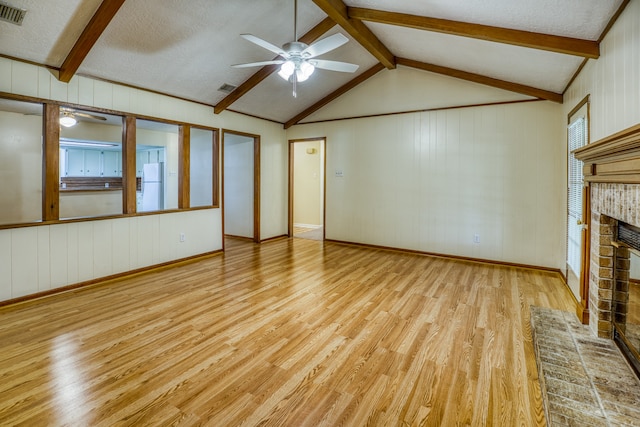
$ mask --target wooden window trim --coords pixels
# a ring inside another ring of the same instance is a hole
[[[188,122],[172,120],[137,114],[133,115],[121,111],[63,102],[42,98],[5,92],[0,91],[0,99],[36,103],[41,104],[43,109],[42,123],[43,135],[42,174],[42,219],[38,221],[4,224],[0,224],[0,230],[92,221],[106,220],[137,216],[158,215],[195,210],[220,209],[220,159],[221,155],[220,128],[193,124]],[[60,106],[91,112],[120,116],[123,120],[122,142],[123,186],[123,213],[119,215],[110,215],[81,218],[60,219],[59,214],[60,191],[59,186],[59,139],[60,135],[59,116]],[[213,131],[213,173],[214,177],[213,190],[213,204],[209,206],[201,206],[193,208],[181,208],[150,212],[137,212],[136,208],[135,149],[135,122],[139,119],[174,125]],[[256,135],[233,131],[237,134],[252,136]],[[259,149],[259,135],[257,144]]]

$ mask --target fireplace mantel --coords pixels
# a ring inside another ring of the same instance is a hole
[[[634,126],[602,139],[573,151],[576,159],[584,162],[583,174],[585,182],[620,183],[640,183],[640,124]]]

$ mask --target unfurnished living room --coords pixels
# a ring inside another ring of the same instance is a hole
[[[406,0],[48,0],[0,0],[0,425],[51,426],[366,426],[640,426],[640,0]]]

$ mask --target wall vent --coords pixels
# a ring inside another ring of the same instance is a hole
[[[226,83],[224,84],[218,88],[218,91],[229,93],[236,89],[237,86],[231,85]]]
[[[27,11],[24,9],[14,7],[0,1],[0,21],[4,21],[12,23],[18,25],[22,25],[22,23]]]

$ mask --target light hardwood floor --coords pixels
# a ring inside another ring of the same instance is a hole
[[[312,426],[329,425],[443,425],[545,425],[529,322],[529,304],[573,311],[571,295],[554,273],[466,262],[299,239],[285,239],[258,245],[228,238],[226,254],[178,267],[154,272],[24,304],[0,308],[0,425],[60,425],[83,426],[139,425],[209,425],[213,426],[260,425]]]

